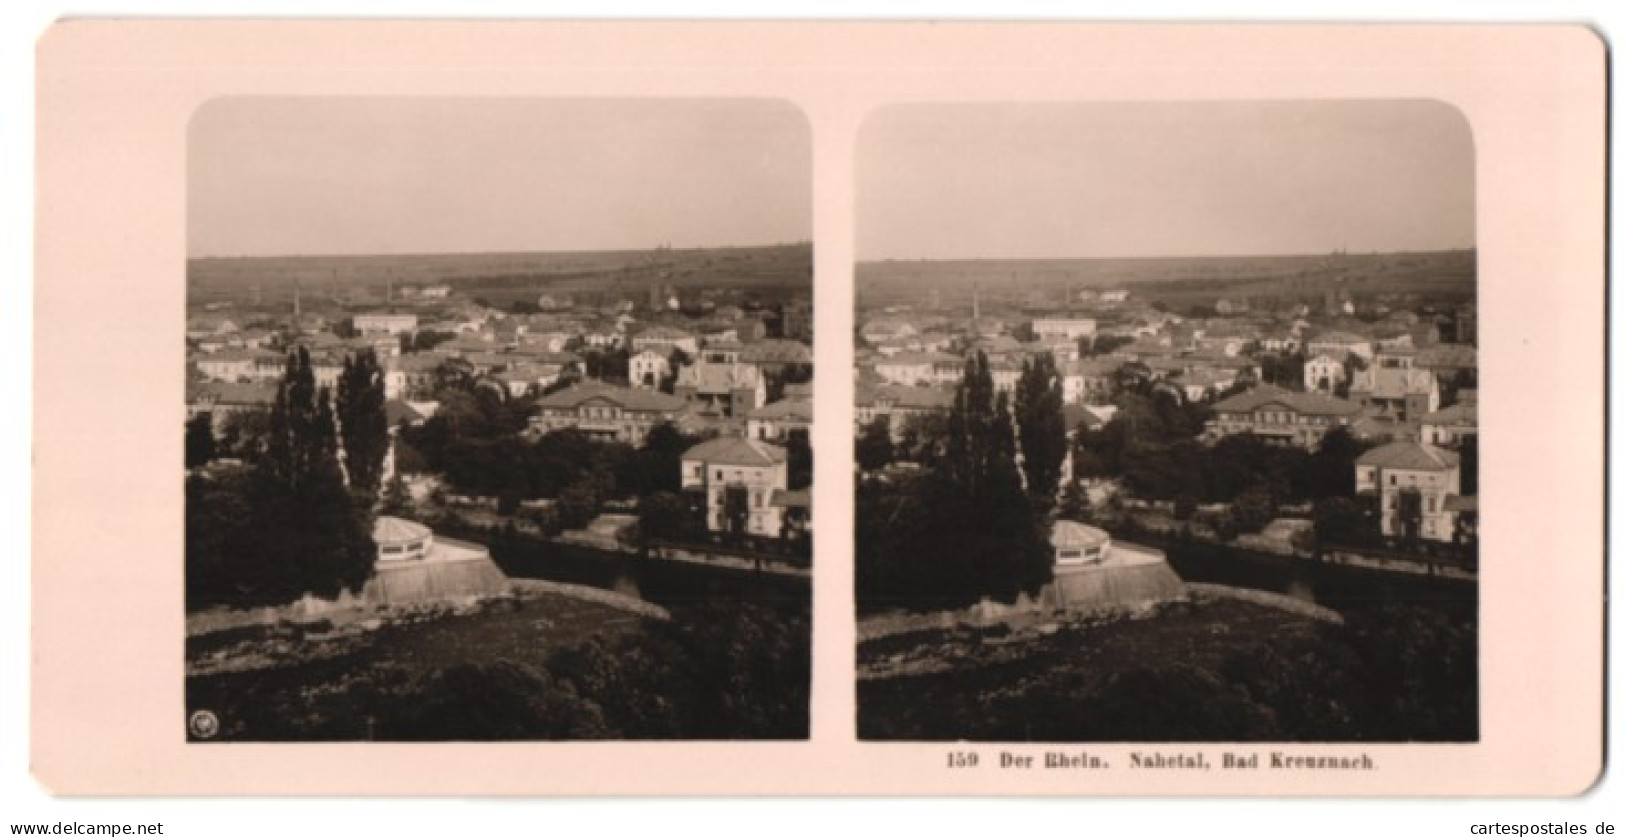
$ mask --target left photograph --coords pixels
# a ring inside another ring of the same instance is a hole
[[[213,99],[193,114],[188,139],[185,409],[185,734],[189,741],[805,739],[809,728],[812,541],[812,173],[809,123],[792,104],[768,99],[242,98]]]

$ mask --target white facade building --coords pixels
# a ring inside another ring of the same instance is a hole
[[[710,531],[729,531],[736,524],[743,533],[765,537],[779,537],[783,522],[783,507],[774,503],[776,493],[781,494],[788,489],[787,451],[783,448],[761,441],[727,437],[704,442],[688,450],[682,457],[682,486],[685,491],[704,492],[707,526]]]

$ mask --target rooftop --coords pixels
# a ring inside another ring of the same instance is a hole
[[[675,411],[686,403],[683,398],[651,390],[622,387],[595,381],[588,381],[573,385],[540,398],[537,403],[538,408],[575,409],[589,400],[598,399],[606,400],[627,410],[640,411]]]
[[[793,419],[810,422],[813,417],[813,406],[810,400],[802,398],[795,399],[785,398],[749,412],[748,418],[763,420]]]
[[[760,441],[733,437],[724,437],[703,442],[686,451],[682,457],[684,461],[696,460],[712,465],[732,465],[756,467],[767,467],[787,460],[787,452],[783,448]]]
[[[1312,336],[1308,342],[1312,343],[1342,345],[1347,345],[1363,343],[1370,343],[1370,338],[1344,331],[1328,331]]]
[[[1428,369],[1414,368],[1386,368],[1373,366],[1356,373],[1350,385],[1350,392],[1364,392],[1378,398],[1402,398],[1408,394],[1426,394],[1435,387],[1434,375]]]
[[[1295,392],[1268,385],[1261,385],[1252,389],[1225,399],[1213,405],[1213,411],[1220,413],[1251,412],[1267,405],[1279,405],[1300,414],[1315,415],[1348,416],[1358,413],[1361,408],[1354,402],[1320,394]]]
[[[1420,442],[1402,441],[1381,446],[1365,453],[1356,461],[1359,466],[1386,469],[1433,471],[1446,471],[1459,466],[1459,455],[1454,452]]]
[[[1421,418],[1421,424],[1477,424],[1477,403],[1459,403],[1428,414]]]
[[[414,543],[428,538],[432,533],[427,527],[415,522],[392,516],[379,516],[376,520],[373,532],[373,540],[380,545],[394,545]]]
[[[752,363],[811,363],[813,359],[812,350],[805,344],[795,340],[775,339],[768,339],[755,342],[744,347],[741,352],[741,361]]]
[[[951,364],[956,364],[964,362],[959,358],[944,353],[928,352],[903,352],[889,358],[880,358],[875,361],[876,366],[887,366]]]

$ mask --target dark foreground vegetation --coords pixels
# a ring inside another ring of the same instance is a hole
[[[1431,609],[1409,606],[1384,606],[1351,614],[1344,625],[1330,625],[1252,603],[1223,601],[1168,605],[1152,619],[1066,625],[1052,634],[1012,635],[1008,627],[899,635],[862,643],[858,651],[860,669],[895,675],[864,678],[859,684],[859,734],[862,739],[1010,741],[1284,741],[1325,742],[1474,741],[1478,739],[1477,627]]]
[[[189,676],[186,685],[188,711],[209,710],[221,720],[219,740],[287,741],[352,740],[803,739],[809,734],[810,630],[807,604],[725,602],[675,609],[670,623],[647,619],[599,605],[556,596],[518,600],[474,614],[392,626],[340,642],[312,637],[296,628],[255,629],[255,634],[196,638],[188,644],[189,661],[229,647],[232,654],[259,644],[299,644],[300,661],[245,671]]]

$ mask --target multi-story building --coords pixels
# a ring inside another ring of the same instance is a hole
[[[228,382],[208,382],[187,384],[186,393],[187,420],[191,420],[201,414],[209,414],[211,421],[211,428],[216,436],[220,435],[228,417],[236,414],[270,409],[275,399],[278,387],[267,384],[247,384]]]
[[[1223,393],[1236,385],[1239,375],[1238,370],[1225,368],[1204,366],[1187,371],[1170,382],[1181,391],[1186,401],[1195,402]]]
[[[1475,373],[1477,368],[1476,351],[1472,346],[1457,344],[1440,344],[1419,349],[1414,360],[1415,367],[1429,370],[1442,380],[1452,379],[1462,373]]]
[[[357,314],[353,319],[354,328],[363,334],[384,333],[395,335],[412,332],[417,329],[418,319],[417,314],[371,313],[369,314]]]
[[[542,397],[537,401],[537,411],[530,419],[532,433],[544,434],[567,428],[573,428],[596,437],[640,446],[651,429],[662,422],[674,422],[687,404],[682,398],[654,391],[616,386],[599,382],[584,382]]]
[[[428,353],[405,354],[389,360],[388,370],[400,376],[401,392],[400,397],[424,397],[433,392],[437,384],[437,373],[441,365],[446,362],[447,356]]]
[[[1349,398],[1366,410],[1369,415],[1386,417],[1401,423],[1414,421],[1439,408],[1440,394],[1437,380],[1429,370],[1404,366],[1372,366],[1355,373],[1349,387]]]
[[[1091,358],[1065,364],[1060,370],[1063,392],[1063,403],[1070,404],[1104,402],[1112,394],[1114,373],[1123,365],[1123,360],[1108,358]]]
[[[1449,541],[1455,536],[1455,512],[1449,499],[1460,495],[1460,458],[1455,452],[1424,443],[1402,441],[1384,445],[1367,452],[1356,460],[1356,491],[1378,498],[1382,534],[1391,537]]]
[[[1250,433],[1270,441],[1311,449],[1317,448],[1325,434],[1334,428],[1350,426],[1361,414],[1361,408],[1353,402],[1314,393],[1299,393],[1264,385],[1222,400],[1212,406],[1213,414],[1205,429],[1205,436],[1212,440],[1239,433]]]
[[[1373,345],[1370,339],[1360,335],[1339,331],[1328,331],[1314,336],[1307,341],[1306,354],[1311,357],[1324,354],[1341,360],[1352,354],[1368,361],[1373,357]]]
[[[963,373],[964,360],[947,354],[915,352],[905,352],[875,360],[874,366],[875,372],[885,382],[907,386],[930,385],[951,381],[956,382]]]
[[[682,489],[703,496],[707,530],[778,538],[783,528],[784,503],[777,502],[788,489],[787,450],[760,440],[724,437],[703,442],[685,452],[682,457]]]
[[[856,428],[858,432],[878,418],[886,417],[894,441],[900,439],[910,423],[930,415],[945,416],[953,403],[954,391],[946,388],[893,385],[861,386],[857,388],[855,410]]]
[[[1325,353],[1312,355],[1304,364],[1304,386],[1307,391],[1329,394],[1334,392],[1340,384],[1347,380],[1347,371],[1343,357]]]
[[[1063,316],[1036,318],[1032,321],[1031,327],[1034,335],[1039,339],[1057,337],[1075,341],[1083,337],[1093,337],[1096,332],[1097,324],[1093,318]]]
[[[808,396],[787,397],[751,411],[746,416],[746,438],[784,444],[793,432],[809,432],[813,419],[813,403]]]
[[[650,349],[645,349],[629,357],[628,363],[629,377],[632,386],[647,389],[655,389],[671,373],[669,360],[666,354]]]
[[[639,352],[651,349],[670,356],[674,349],[681,349],[685,354],[694,355],[698,350],[697,339],[690,333],[676,328],[665,326],[652,326],[635,335],[631,340],[632,352]]]
[[[989,365],[989,370],[995,393],[1004,393],[1010,395],[1013,399],[1022,371],[1022,367],[1020,362],[1014,360],[993,361]]]
[[[1477,404],[1465,401],[1422,416],[1420,420],[1421,439],[1424,443],[1438,446],[1455,447],[1469,438],[1476,438],[1478,434]]]
[[[194,362],[199,372],[209,380],[227,382],[236,382],[249,380],[253,378],[256,360],[260,357],[260,353],[247,350],[231,350],[227,349],[202,354],[195,357]]]
[[[703,414],[727,417],[740,417],[752,410],[762,407],[766,401],[766,386],[762,373],[757,367],[739,362],[739,351],[737,347],[717,347],[707,349],[696,362],[678,370],[673,393],[694,405]]]
[[[1031,342],[1023,346],[1024,353],[1030,356],[1042,353],[1049,353],[1057,365],[1065,364],[1079,360],[1081,356],[1077,341],[1061,337],[1046,337]]]
[[[868,343],[873,345],[885,342],[903,339],[917,334],[918,330],[912,324],[905,321],[885,319],[876,319],[867,323],[860,329],[860,336]]]

